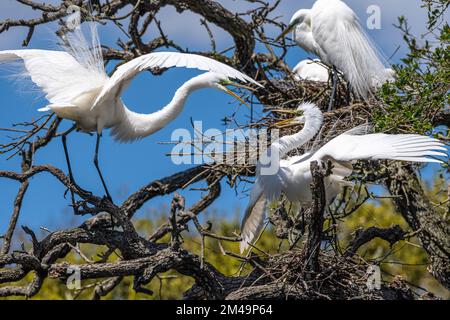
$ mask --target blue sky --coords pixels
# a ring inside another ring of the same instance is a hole
[[[241,108],[227,95],[213,89],[198,91],[190,97],[181,115],[167,127],[153,135],[133,144],[117,144],[105,131],[101,146],[100,163],[109,188],[115,201],[119,203],[134,191],[149,182],[183,170],[190,166],[175,166],[165,155],[172,147],[156,143],[169,140],[172,130],[179,128],[190,128],[190,118],[203,121],[203,127],[225,129],[220,120],[238,110],[239,117],[243,122],[248,114],[247,109]],[[391,62],[397,63],[406,51],[399,33],[393,26],[400,14],[409,18],[413,32],[419,33],[425,31],[426,11],[420,8],[420,0],[409,0],[406,6],[404,0],[373,0],[369,1],[353,0],[347,2],[364,22],[367,17],[366,10],[369,5],[379,5],[382,11],[382,30],[366,30],[387,57],[391,56],[397,47],[401,46]],[[64,187],[48,175],[44,174],[32,178],[30,188],[25,198],[19,224],[34,227],[45,226],[51,229],[62,227],[73,221],[69,200],[63,199]],[[124,95],[124,102],[129,108],[138,112],[152,112],[169,102],[176,89],[188,79],[200,73],[190,70],[171,70],[160,77],[153,77],[148,73],[138,76]],[[30,120],[40,115],[37,109],[46,105],[46,101],[20,84],[11,81],[6,68],[0,68],[0,127],[10,127],[12,123]],[[193,51],[209,47],[209,38],[204,29],[198,25],[199,17],[190,13],[180,15],[169,6],[161,11],[159,18],[168,35]],[[95,138],[81,133],[74,133],[69,136],[69,150],[77,182],[83,187],[101,195],[103,190],[92,162]],[[0,235],[5,231],[11,214],[13,200],[20,184],[7,180],[0,180]],[[237,194],[224,183],[222,195],[213,207],[223,214],[231,214],[245,207],[247,200],[246,193]],[[57,138],[44,151],[40,151],[35,160],[36,164],[49,163],[67,171],[61,141]],[[28,48],[54,49],[54,24],[37,28]],[[12,0],[1,0],[0,5],[0,20],[7,18],[32,17],[37,14]],[[12,29],[8,32],[0,35],[0,50],[21,48],[21,43],[26,34],[27,29]],[[273,16],[282,16],[286,24],[297,9],[311,7],[313,1],[284,0]],[[110,25],[99,28],[101,41],[112,46],[122,33]],[[232,43],[230,37],[217,28],[212,27],[218,46],[218,50],[229,47]],[[7,161],[5,156],[0,156],[0,170],[20,170],[20,158],[15,158]],[[307,56],[300,48],[291,48],[286,60],[291,67]],[[222,4],[232,11],[252,7],[233,0],[220,0]],[[153,199],[144,209],[157,208],[170,202],[171,196]],[[182,190],[190,205],[202,196],[200,192],[191,192]],[[0,143],[7,141],[7,133],[0,132]],[[154,27],[148,35],[149,40],[156,32]],[[72,123],[65,121],[63,127],[69,127]],[[249,186],[242,185],[240,190],[246,190]]]

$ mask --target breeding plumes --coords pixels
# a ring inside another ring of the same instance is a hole
[[[243,86],[229,80],[235,79],[245,83],[259,84],[249,77],[229,66],[204,56],[174,52],[159,52],[143,55],[119,66],[110,78],[105,71],[101,48],[95,28],[92,28],[92,41],[87,41],[79,28],[65,38],[67,44],[64,51],[36,50],[12,50],[0,51],[0,62],[23,61],[26,75],[44,92],[49,104],[39,111],[51,111],[61,118],[75,121],[75,126],[63,135],[63,143],[69,170],[70,179],[74,182],[66,144],[66,134],[75,129],[97,133],[94,162],[103,184],[107,196],[111,198],[98,165],[98,152],[101,134],[104,128],[110,128],[115,139],[121,141],[131,141],[145,137],[161,129],[177,117],[182,110],[187,98],[194,92],[203,88],[214,88],[229,94],[243,102],[241,98],[224,86],[228,85]],[[175,93],[170,103],[159,110],[149,114],[139,114],[128,109],[121,100],[122,93],[136,75],[142,71],[155,68],[164,69],[173,67],[194,68],[208,72],[195,77],[184,83]]]
[[[296,81],[304,80],[320,82],[328,82],[329,76],[329,72],[327,68],[320,63],[322,62],[318,59],[310,60],[311,59],[306,59],[301,61],[294,67],[293,71]]]
[[[360,160],[391,160],[415,162],[443,162],[435,157],[448,157],[447,150],[439,140],[425,136],[414,134],[405,134],[391,135],[379,133],[373,134],[363,134],[361,127],[353,129],[336,137],[317,150],[285,160],[279,160],[288,152],[303,145],[317,133],[321,125],[320,109],[313,105],[308,105],[304,117],[293,119],[298,122],[304,123],[304,128],[298,133],[282,137],[279,141],[272,144],[269,150],[272,163],[265,161],[265,165],[258,164],[256,180],[250,196],[250,200],[241,226],[242,240],[240,247],[242,252],[252,243],[262,227],[265,215],[264,204],[266,200],[271,201],[275,200],[283,193],[289,201],[299,203],[303,206],[309,206],[312,201],[312,192],[310,186],[312,179],[310,168],[311,162],[317,161],[322,167],[330,160],[333,168],[331,174],[324,178],[327,205],[342,191],[343,187],[352,185],[346,178],[352,174],[353,169],[352,164]],[[272,174],[264,174],[264,167],[274,166],[273,160],[278,167],[277,172]],[[305,106],[299,106],[300,111]]]
[[[356,96],[367,99],[374,89],[374,85],[378,86],[388,80],[392,79],[392,74],[386,70],[382,57],[364,31],[355,12],[340,0],[317,0],[311,8],[298,10],[292,17],[288,26],[277,39],[283,38],[289,31],[294,30],[294,39],[298,45],[308,52],[315,54],[325,63],[333,67],[333,88],[330,100],[329,109],[333,106],[338,78],[337,70],[341,71],[353,90]]]

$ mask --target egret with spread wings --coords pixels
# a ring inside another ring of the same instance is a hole
[[[51,111],[61,118],[72,120],[75,124],[62,138],[71,181],[75,184],[70,163],[66,143],[66,134],[76,129],[86,132],[93,132],[97,134],[94,162],[108,198],[111,198],[98,165],[98,152],[101,134],[104,128],[110,128],[115,139],[121,141],[133,141],[147,136],[161,129],[179,115],[188,97],[197,90],[205,88],[214,88],[229,94],[243,102],[241,98],[226,87],[226,85],[243,86],[230,80],[233,79],[246,83],[259,84],[251,78],[231,67],[207,57],[192,54],[173,52],[155,52],[138,57],[118,67],[110,78],[105,71],[101,47],[94,28],[91,43],[86,40],[80,30],[76,29],[73,34],[67,34],[65,51],[35,50],[12,50],[0,51],[0,62],[22,61],[25,68],[25,74],[44,92],[49,104],[39,111]],[[140,72],[154,68],[164,69],[173,67],[195,68],[209,72],[197,76],[184,83],[175,93],[171,101],[158,111],[148,114],[136,113],[127,108],[121,100],[121,96],[134,77]]]
[[[330,141],[317,150],[283,160],[283,156],[290,151],[303,145],[317,133],[321,126],[322,119],[320,110],[313,104],[300,105],[299,110],[304,111],[304,116],[295,119],[295,121],[304,123],[304,128],[296,134],[285,136],[271,145],[269,156],[274,161],[279,161],[277,173],[273,174],[264,174],[264,166],[274,166],[274,164],[264,160],[265,165],[259,165],[257,169],[257,177],[250,198],[241,227],[241,234],[242,240],[240,246],[242,252],[252,243],[261,230],[265,216],[265,202],[276,200],[283,193],[289,201],[299,203],[303,206],[309,206],[312,201],[312,193],[311,189],[312,175],[310,169],[310,163],[316,161],[323,166],[326,162],[331,161],[332,167],[332,173],[324,179],[327,205],[342,191],[345,186],[352,185],[345,179],[352,174],[353,169],[352,164],[360,160],[391,160],[415,162],[443,162],[435,157],[448,157],[447,150],[439,140],[425,136],[414,134],[402,134],[392,135],[380,133],[370,134],[361,134],[361,128],[355,128],[340,135]]]

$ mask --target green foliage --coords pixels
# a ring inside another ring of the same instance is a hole
[[[430,31],[434,30],[439,23],[440,22],[444,19],[445,19],[445,14],[450,4],[449,0],[423,0],[423,7],[427,9],[428,17],[428,24],[427,26]]]
[[[386,83],[380,91],[380,96],[383,106],[374,113],[373,118],[377,131],[390,132],[403,132],[422,133],[430,132],[435,125],[434,121],[437,113],[445,109],[449,104],[450,54],[449,50],[450,40],[450,28],[447,22],[435,31],[439,34],[429,33],[426,39],[419,40],[409,32],[409,27],[407,21],[404,17],[400,17],[398,28],[403,32],[405,41],[409,49],[408,55],[402,60],[402,64],[394,67],[396,72],[396,82]]]
[[[443,298],[450,299],[450,292],[439,284],[428,272],[427,268],[430,263],[428,256],[417,238],[414,236],[407,240],[398,242],[391,247],[389,243],[380,239],[375,239],[361,247],[358,252],[362,259],[373,264],[380,265],[382,271],[384,280],[391,280],[393,276],[400,277],[408,281],[411,285],[419,294],[424,292],[419,288],[424,288]],[[341,245],[345,247],[351,239],[353,232],[359,228],[367,228],[374,226],[381,228],[388,228],[398,224],[404,230],[410,230],[408,225],[399,213],[397,213],[391,199],[381,199],[383,200],[366,203],[353,214],[344,220],[340,226],[340,235]],[[444,203],[448,200],[446,179],[438,175],[433,181],[431,185],[424,185],[423,187],[427,197],[435,207],[438,213],[446,216],[448,208]]]

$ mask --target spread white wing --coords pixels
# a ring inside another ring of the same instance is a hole
[[[439,160],[431,157],[448,157],[447,150],[442,142],[436,139],[425,136],[413,134],[406,134],[392,135],[377,133],[378,134],[356,135],[342,134],[326,144],[313,155],[313,160],[321,160],[332,159],[338,161],[375,160],[394,160],[418,162],[443,162]]]
[[[18,60],[22,60],[25,67],[25,73],[45,94],[46,99],[53,104],[60,104],[64,105],[69,104],[80,95],[89,91],[103,87],[108,77],[105,73],[101,73],[96,70],[90,70],[81,65],[72,55],[62,51],[39,50],[31,49],[13,50],[0,51],[0,63],[7,62],[12,62]]]
[[[240,252],[243,253],[255,239],[259,234],[264,226],[266,199],[263,194],[263,191],[257,179],[255,183],[250,196],[250,200],[248,205],[243,219],[241,225],[241,233]]]
[[[95,102],[93,108],[109,97],[118,98],[131,81],[139,72],[156,67],[161,68],[182,67],[191,68],[195,68],[200,70],[216,72],[233,79],[239,80],[243,82],[250,82],[260,86],[258,83],[248,76],[227,65],[210,58],[194,54],[181,53],[175,52],[157,52],[144,55],[134,59],[118,67],[106,84]]]

